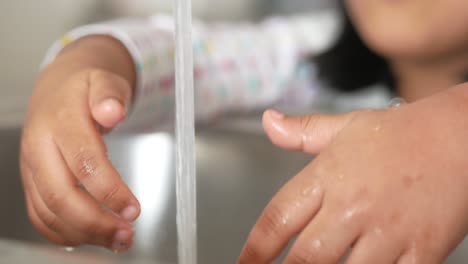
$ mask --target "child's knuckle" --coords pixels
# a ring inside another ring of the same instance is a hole
[[[245,264],[254,263],[261,263],[262,257],[261,249],[261,245],[255,242],[249,241],[245,246],[241,257],[239,261],[239,263]]]
[[[315,129],[318,125],[321,122],[322,118],[320,115],[308,115],[301,118],[300,119],[300,126],[302,131],[314,131]]]
[[[259,220],[257,224],[258,229],[260,232],[260,234],[266,238],[279,238],[283,235],[286,228],[287,223],[288,222],[284,220],[288,217],[286,210],[280,205],[276,203],[271,203],[268,207],[263,214]]]
[[[302,244],[297,246],[297,247],[292,249],[288,257],[288,264],[311,264],[318,263],[318,256],[319,252],[313,247]]]
[[[79,229],[89,237],[96,237],[102,235],[103,231],[102,227],[101,227],[99,221],[98,223],[97,219],[89,218],[83,218],[79,224]]]
[[[110,72],[100,69],[90,69],[88,73],[89,82],[93,85],[104,85],[108,83],[112,80],[115,80],[114,74],[111,74]]]
[[[63,210],[64,210],[65,204],[65,197],[58,193],[52,190],[49,190],[44,196],[44,200],[49,210],[58,215],[60,215]]]
[[[119,183],[118,182],[114,183],[108,184],[103,188],[99,196],[102,196],[98,198],[103,202],[101,203],[108,204],[114,202],[114,201],[122,191],[123,190],[123,186]]]
[[[76,177],[80,180],[80,182],[86,185],[86,183],[93,180],[96,176],[99,165],[98,159],[94,153],[90,150],[83,148],[76,152],[74,156],[75,170]]]
[[[59,231],[60,229],[60,222],[58,218],[54,215],[48,214],[42,214],[42,220],[45,226],[46,226],[51,230],[55,231]]]

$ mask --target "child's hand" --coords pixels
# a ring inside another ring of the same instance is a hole
[[[276,195],[269,204],[254,227],[237,263],[271,263],[285,248],[292,238],[297,237],[284,263],[338,263],[351,248],[346,264],[378,263],[383,264],[441,263],[464,237],[468,227],[468,203],[466,198],[468,190],[468,123],[466,118],[468,111],[465,85],[421,101],[394,109],[375,111],[363,111],[334,116],[314,115],[303,117],[286,117],[270,110],[264,114],[264,126],[268,135],[276,145],[287,149],[298,150],[313,154],[320,153],[305,169],[289,181]]]
[[[124,119],[127,107],[131,98],[132,89],[128,81],[116,74],[104,70],[84,69],[72,74],[63,74],[63,65],[72,65],[77,62],[71,59],[65,63],[49,67],[38,82],[36,89],[31,101],[22,137],[20,162],[28,212],[31,221],[39,232],[53,242],[64,245],[75,246],[82,244],[92,244],[104,246],[113,250],[122,251],[128,249],[132,243],[134,232],[130,223],[138,217],[140,210],[139,203],[108,159],[101,133],[110,130]]]

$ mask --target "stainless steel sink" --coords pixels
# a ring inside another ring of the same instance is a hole
[[[234,263],[236,258],[251,227],[265,205],[278,188],[310,161],[311,157],[298,153],[290,153],[274,148],[256,127],[248,132],[222,127],[202,130],[197,132],[198,219],[199,263],[206,264]],[[149,135],[114,135],[107,138],[110,156],[116,166],[141,201],[143,211],[140,219],[136,224],[136,245],[130,252],[117,257],[107,251],[90,247],[85,247],[78,250],[82,254],[92,254],[98,261],[92,263],[149,263],[142,260],[147,260],[171,263],[177,263],[175,212],[175,198],[173,158],[173,138],[166,134],[153,134]],[[27,220],[17,163],[20,128],[0,129],[0,208],[2,215],[0,222],[0,239],[11,239],[19,241],[38,243],[43,246],[47,243],[38,236]],[[468,263],[468,243],[463,243],[446,263]],[[18,247],[25,247],[21,244],[9,244]],[[72,261],[64,263],[77,263]]]
[[[199,263],[234,263],[236,258],[251,227],[269,199],[283,183],[309,161],[311,157],[297,153],[291,154],[273,147],[262,133],[233,131],[227,128],[203,129],[197,133],[198,217]],[[167,134],[151,134],[147,135],[114,135],[107,138],[109,153],[115,165],[139,198],[142,205],[143,212],[136,224],[136,243],[134,248],[123,257],[130,259],[137,258],[147,258],[173,263],[177,261],[175,213],[175,181],[173,159],[173,138]],[[0,166],[1,170],[0,187],[0,207],[4,213],[0,223],[0,238],[16,239],[22,241],[45,243],[43,239],[36,233],[27,220],[17,165],[18,147],[20,128],[0,130]],[[86,246],[81,251],[109,255],[106,251]]]

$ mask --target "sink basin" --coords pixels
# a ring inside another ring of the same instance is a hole
[[[242,131],[225,127],[210,128],[197,131],[197,165],[198,219],[198,262],[204,264],[234,263],[251,228],[264,207],[278,188],[310,161],[312,157],[299,153],[290,153],[274,148],[258,128]],[[108,257],[103,263],[138,263],[133,261],[140,259],[150,259],[154,262],[176,263],[177,259],[175,213],[175,192],[173,150],[173,138],[166,134],[150,134],[146,135],[112,135],[106,139],[111,159],[141,202],[143,211],[141,217],[136,223],[136,234],[135,247],[128,253],[116,257],[105,250],[89,247],[79,248],[79,252]],[[5,128],[0,130],[0,207],[3,213],[0,222],[0,239],[6,239],[34,243],[44,246],[46,242],[34,231],[26,216],[17,163],[20,128]],[[468,263],[468,242],[464,242],[445,263]],[[120,262],[113,262],[108,259],[118,260]]]

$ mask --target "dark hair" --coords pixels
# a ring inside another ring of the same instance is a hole
[[[373,84],[382,83],[393,90],[393,79],[387,63],[384,58],[379,56],[366,47],[353,25],[348,15],[344,6],[343,1],[339,1],[344,19],[344,23],[342,32],[337,41],[330,49],[323,54],[312,60],[317,64],[320,78],[325,84],[341,91],[349,92],[358,90]]]

